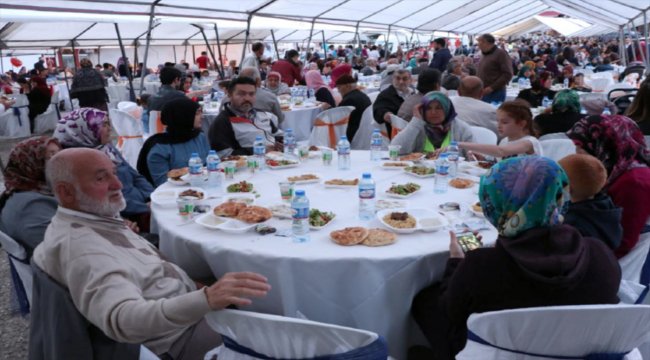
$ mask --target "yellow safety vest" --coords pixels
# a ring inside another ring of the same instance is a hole
[[[424,149],[422,150],[426,153],[430,152],[434,152],[436,150],[434,145],[429,141],[428,137],[425,136]],[[441,145],[441,148],[446,148],[444,147],[450,146],[449,145],[451,141],[451,131],[449,131],[445,137]]]

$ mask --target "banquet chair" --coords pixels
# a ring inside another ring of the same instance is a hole
[[[373,111],[372,106],[368,106],[362,114],[359,126],[357,130],[351,143],[351,149],[358,150],[369,150],[370,146],[370,138],[373,131],[376,127],[375,124],[380,125],[374,121],[373,115]]]
[[[68,290],[33,263],[32,265],[34,275],[33,282],[33,303],[30,321],[29,360],[36,360],[92,359],[99,360],[119,359],[132,360],[159,359],[151,351],[138,344],[119,343],[105,335],[102,331],[87,320],[77,309],[73,302]]]
[[[369,97],[369,98],[371,102],[373,105],[377,98],[380,93],[380,91],[376,91],[366,95]]]
[[[543,140],[558,139],[568,139],[568,137],[565,132],[560,132],[556,133],[551,133],[540,136],[538,140],[543,141]]]
[[[391,121],[391,128],[392,126],[391,134],[390,138],[392,139],[393,138],[402,130],[408,125],[408,121],[402,118],[397,116],[397,115],[392,114],[390,115]],[[387,136],[387,132],[386,134],[382,134],[382,135]],[[384,124],[384,128],[386,127]]]
[[[459,360],[477,359],[522,360],[561,359],[620,359],[631,360],[642,359],[637,347],[650,340],[650,306],[640,305],[572,305],[515,309],[473,314],[468,319],[468,339],[465,347],[455,358]]]
[[[568,139],[552,139],[544,140],[540,141],[541,146],[543,151],[543,156],[547,157],[553,160],[557,161],[569,155],[576,153],[576,149],[575,145],[572,140]]]
[[[474,141],[472,142],[479,144],[485,144],[496,145],[498,139],[495,133],[489,129],[477,126],[470,126]]]
[[[627,254],[618,260],[622,273],[622,282],[621,289],[625,288],[625,284],[631,291],[623,295],[619,289],[619,298],[627,303],[635,304],[644,303],[650,305],[650,297],[647,295],[650,288],[650,233],[644,233],[640,235],[639,240],[632,250]]]
[[[387,345],[382,337],[372,332],[329,324],[306,320],[266,314],[227,309],[209,313],[205,318],[212,329],[221,334],[224,343],[218,356],[219,360],[249,360],[262,358],[267,359],[291,359],[324,358],[333,360],[340,359],[369,359],[386,359],[388,355]]]
[[[350,114],[355,108],[351,106],[343,106],[329,109],[317,114],[309,140],[309,145],[320,146],[326,146],[335,149],[338,141],[340,137],[346,134],[347,126]]]
[[[111,122],[118,136],[117,147],[126,161],[135,169],[137,165],[138,156],[144,142],[143,137],[143,131],[141,122],[125,111],[117,109],[109,109]]]
[[[16,102],[12,107],[7,109],[4,113],[0,114],[0,136],[4,136],[14,138],[27,137],[31,135],[29,117],[28,101],[25,95],[16,96]]]
[[[12,282],[18,296],[19,303],[22,313],[27,314],[32,300],[32,280],[33,274],[27,252],[23,246],[5,233],[0,230],[0,244],[2,248],[7,254],[9,258]]]
[[[60,112],[58,108],[59,91],[55,91],[54,95],[51,98],[51,102],[47,109],[44,113],[38,115],[35,119],[35,125],[34,130],[35,134],[42,134],[50,131],[54,131],[60,119]]]
[[[150,112],[149,119],[149,134],[150,136],[155,134],[164,132],[165,131],[165,127],[162,123],[161,118],[161,112],[159,111],[155,111],[151,110]]]

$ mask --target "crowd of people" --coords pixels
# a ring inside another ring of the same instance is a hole
[[[182,269],[162,258],[149,231],[151,192],[166,181],[168,171],[186,166],[193,152],[205,159],[211,149],[221,155],[253,155],[253,144],[260,135],[268,151],[282,150],[283,118],[279,97],[290,96],[292,86],[305,85],[323,110],[343,106],[353,106],[345,134],[351,142],[357,134],[365,110],[371,106],[373,122],[385,125],[391,145],[401,145],[400,153],[440,153],[455,142],[467,158],[495,158],[496,162],[481,181],[478,198],[486,218],[499,231],[495,246],[464,253],[452,233],[444,279],[425,288],[414,298],[411,312],[432,347],[412,351],[413,358],[451,359],[465,346],[468,315],[478,312],[533,306],[617,303],[621,271],[617,261],[634,249],[650,218],[650,151],[644,137],[650,135],[650,80],[642,73],[625,70],[620,76],[637,88],[637,95],[624,113],[607,102],[594,104],[581,103],[579,93],[590,91],[582,72],[612,71],[622,51],[634,62],[646,43],[599,39],[557,39],[544,36],[506,41],[484,33],[470,46],[440,38],[427,47],[386,49],[378,45],[328,47],[327,52],[290,50],[277,62],[264,58],[265,44],[255,42],[239,67],[231,61],[223,75],[214,77],[218,90],[196,90],[191,86],[197,78],[210,76],[217,68],[204,51],[192,65],[167,63],[155,71],[161,83],[160,90],[143,98],[143,123],[156,110],[166,131],[147,137],[134,170],[112,142],[105,86],[108,78],[130,72],[126,60],[119,60],[117,71],[109,64],[95,66],[87,59],[82,59],[72,78],[72,96],[79,99],[80,107],[62,118],[51,137],[35,137],[20,142],[11,153],[5,171],[5,190],[0,198],[0,229],[25,247],[41,269],[69,290],[78,311],[113,340],[144,344],[157,354],[190,360],[221,341],[201,320],[206,313],[233,305],[245,305],[271,290],[263,274],[231,273],[203,285],[188,277]],[[3,76],[5,87],[17,80],[30,99],[30,122],[51,94],[45,82],[47,69],[37,69],[27,77]],[[545,157],[538,137],[559,134],[573,141],[577,153],[557,162]],[[205,134],[199,95],[224,90],[219,114]],[[359,75],[380,77],[380,91],[374,102],[358,85]],[[471,126],[486,128],[501,141],[497,144],[477,144]],[[513,101],[505,101],[508,86],[528,83]],[[545,98],[552,104],[535,118],[530,109],[542,106]],[[395,116],[408,123],[404,128],[392,127]],[[133,70],[142,76],[149,72],[141,66]],[[552,91],[553,84],[563,84],[563,90]]]

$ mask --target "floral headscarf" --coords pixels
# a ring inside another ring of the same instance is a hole
[[[565,89],[556,93],[552,105],[552,109],[553,113],[560,113],[567,112],[580,113],[581,109],[580,98],[576,91]]]
[[[608,177],[605,189],[609,187],[616,179],[628,170],[638,167],[650,166],[650,153],[645,142],[643,134],[636,123],[632,120],[622,115],[596,115],[579,120],[567,134],[574,143],[602,162],[608,173]]]
[[[565,198],[564,188],[568,185],[568,177],[562,168],[553,160],[537,156],[525,156],[506,159],[493,166],[481,180],[479,192],[479,196],[484,215],[497,229],[501,236],[513,237],[531,228],[555,225],[561,223],[561,211]]]
[[[4,172],[5,190],[0,201],[0,210],[4,205],[4,203],[9,196],[18,191],[34,191],[51,196],[51,190],[46,181],[45,175],[46,153],[46,149],[49,144],[53,143],[60,147],[59,142],[53,138],[42,136],[27,139],[19,142],[11,152],[9,158],[6,168]]]
[[[455,118],[457,114],[456,113],[453,104],[450,100],[444,93],[437,91],[431,91],[424,95],[421,101],[422,106],[421,109],[421,114],[422,118],[425,122],[425,132],[430,142],[437,148],[441,146],[447,134],[450,130],[452,122]],[[430,107],[433,102],[438,102],[442,107],[445,114],[445,120],[439,125],[433,125],[426,121],[426,110]]]
[[[111,144],[102,145],[100,132],[108,116],[106,112],[93,108],[81,108],[72,112],[68,115],[60,120],[54,132],[53,137],[57,139],[61,144],[65,148],[83,147],[96,149],[105,152],[114,163],[118,164],[122,161],[118,150]]]

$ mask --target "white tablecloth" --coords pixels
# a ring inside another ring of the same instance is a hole
[[[321,183],[296,186],[305,190],[312,208],[335,211],[337,217],[326,229],[311,232],[311,240],[306,243],[294,243],[291,238],[271,235],[261,236],[252,231],[236,235],[208,229],[196,224],[184,225],[175,208],[152,207],[152,224],[160,233],[160,251],[195,277],[213,275],[219,277],[229,271],[256,271],[268,277],[272,289],[265,298],[253,300],[253,305],[244,309],[294,317],[301,313],[309,319],[374,331],[387,338],[391,356],[401,359],[405,358],[408,345],[421,337],[410,316],[411,301],[419,290],[442,277],[448,254],[449,234],[444,230],[433,233],[400,234],[397,243],[390,246],[373,248],[362,246],[342,247],[330,241],[328,232],[350,226],[382,227],[377,219],[366,222],[358,221],[357,189],[327,189]],[[369,161],[368,151],[352,151],[352,171],[338,171],[335,159],[330,167],[323,167],[320,159],[309,159],[297,168],[282,170],[267,170],[253,174],[246,172],[237,174],[235,180],[226,184],[244,180],[251,182],[261,196],[256,202],[262,206],[280,203],[279,181],[285,180],[287,176],[309,173],[320,174],[323,179],[361,177],[362,172],[370,171],[377,184],[377,199],[386,199],[385,190],[394,182],[403,183],[411,181],[422,185],[421,191],[408,199],[409,207],[437,210],[439,204],[449,201],[455,201],[467,206],[477,200],[476,187],[462,190],[452,188],[444,195],[433,194],[433,178],[422,179],[409,176],[397,170],[384,170]],[[268,222],[279,230],[290,228],[290,221],[273,219]],[[489,242],[496,239],[496,230],[482,232],[484,239]],[[212,206],[218,204],[221,199],[210,200]],[[160,188],[170,188],[169,183]]]
[[[322,110],[319,106],[304,106],[302,107],[292,107],[291,110],[283,112],[285,118],[280,127],[284,130],[291,128],[297,141],[308,140],[315,121],[316,117]]]

